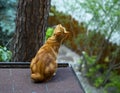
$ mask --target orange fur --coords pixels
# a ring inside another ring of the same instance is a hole
[[[44,45],[40,48],[36,55],[32,60],[30,65],[31,71],[31,78],[36,82],[42,82],[50,80],[55,73],[57,69],[57,65],[56,61],[59,48],[61,44],[68,36],[69,32],[65,31],[67,30],[59,24],[60,25],[57,25],[54,31],[52,36],[49,38],[48,39]]]

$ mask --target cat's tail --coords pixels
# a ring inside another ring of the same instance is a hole
[[[44,80],[44,76],[42,75],[39,74],[41,73],[33,73],[35,74],[31,74],[31,78],[36,82],[42,82]]]

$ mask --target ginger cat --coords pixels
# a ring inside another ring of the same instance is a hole
[[[66,30],[60,23],[59,25],[57,25],[54,31],[52,36],[49,38],[48,39],[44,45],[40,48],[36,55],[32,60],[30,65],[31,71],[31,78],[36,82],[44,82],[50,80],[55,73],[57,69],[57,63],[56,61],[59,48],[61,44],[64,40],[68,38],[69,32],[67,31]]]

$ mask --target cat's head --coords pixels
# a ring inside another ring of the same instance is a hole
[[[70,33],[69,31],[66,31],[65,27],[64,27],[60,24],[56,26],[54,30],[53,35],[56,39],[57,40],[61,42],[62,42],[66,39],[67,39]]]

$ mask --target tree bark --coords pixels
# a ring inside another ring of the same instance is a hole
[[[44,42],[45,32],[47,25],[47,20],[49,15],[50,5],[50,0],[19,0],[18,7],[18,11],[16,21],[16,29],[14,38],[13,51],[13,57],[12,61],[17,62],[26,62],[31,61],[31,60],[35,55],[38,50],[43,44]]]

